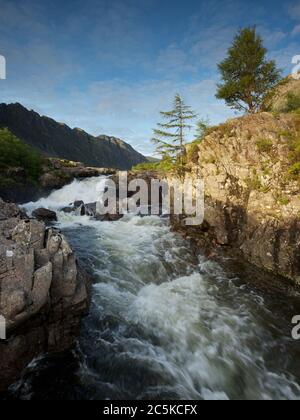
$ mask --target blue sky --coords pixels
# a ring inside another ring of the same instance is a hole
[[[179,92],[201,117],[208,116],[213,123],[220,122],[234,115],[222,102],[215,99],[216,84],[218,80],[217,63],[223,59],[235,33],[241,26],[256,25],[268,48],[270,57],[275,58],[286,74],[292,71],[291,57],[300,54],[300,1],[265,0],[259,1],[215,0],[211,1],[193,0],[97,0],[73,1],[0,0],[0,54],[5,56],[7,61],[7,80],[0,80],[1,102],[20,102],[27,107],[66,123],[72,127],[80,127],[95,135],[106,134],[120,137],[145,154],[152,154],[154,148],[149,141],[154,127],[159,119],[158,112],[169,108],[175,92]]]

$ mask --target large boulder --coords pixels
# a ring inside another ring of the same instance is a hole
[[[41,208],[34,210],[32,214],[33,217],[40,221],[50,222],[57,221],[57,217],[56,212],[44,208]]]
[[[0,390],[4,390],[20,376],[22,370],[32,359],[45,352],[57,352],[69,349],[73,344],[79,333],[80,323],[83,316],[87,311],[89,303],[89,278],[79,267],[75,256],[65,237],[56,229],[46,229],[44,223],[37,220],[24,218],[16,206],[0,201],[0,210],[2,217],[0,221],[0,313],[6,320],[7,340],[0,341]]]

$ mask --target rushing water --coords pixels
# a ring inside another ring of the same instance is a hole
[[[196,259],[186,242],[171,231],[167,220],[156,217],[140,217],[129,215],[117,222],[99,222],[72,214],[59,213],[59,226],[68,237],[79,257],[92,272],[95,280],[91,311],[84,323],[74,360],[46,357],[32,363],[22,381],[12,388],[12,392],[22,398],[140,399],[300,399],[300,343],[291,339],[291,319],[297,307],[297,300],[285,296],[258,291],[242,278],[233,278],[219,265],[204,258]],[[28,210],[42,206],[56,210],[76,200],[95,201],[95,192],[104,179],[95,178],[83,181],[76,181],[37,203],[27,205]]]

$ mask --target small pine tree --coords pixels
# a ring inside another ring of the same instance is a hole
[[[249,113],[255,113],[261,108],[265,94],[279,81],[281,71],[277,69],[275,61],[268,61],[266,57],[267,50],[263,45],[263,40],[256,32],[256,28],[245,28],[239,31],[234,40],[233,45],[229,48],[227,58],[222,62],[218,66],[223,83],[218,85],[218,89],[216,97],[219,99],[224,99],[230,107],[239,111],[245,111]]]
[[[154,137],[151,141],[157,146],[156,151],[164,158],[172,157],[174,159],[180,154],[184,154],[184,147],[186,143],[186,131],[193,127],[188,122],[194,119],[196,115],[191,109],[191,107],[187,106],[179,94],[176,93],[173,110],[165,112],[160,112],[163,118],[165,118],[167,122],[158,124],[158,128],[154,130]]]

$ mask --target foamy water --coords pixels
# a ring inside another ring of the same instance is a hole
[[[220,266],[204,258],[196,259],[183,239],[171,232],[167,221],[156,217],[140,217],[128,215],[118,222],[98,222],[89,218],[58,212],[59,225],[68,237],[80,258],[92,271],[95,279],[91,312],[85,321],[77,352],[80,356],[80,366],[76,373],[77,383],[67,385],[80,390],[80,397],[86,399],[284,399],[300,399],[300,369],[297,360],[299,356],[299,345],[291,339],[289,332],[289,311],[277,313],[266,297],[245,284],[242,279],[229,279]],[[92,202],[103,179],[96,178],[74,183],[52,194],[48,198],[26,206],[28,210],[42,206],[56,210],[76,200]],[[19,390],[28,395],[38,395],[40,390],[35,388],[29,374],[26,384],[19,384]],[[43,378],[43,385],[47,390],[47,381]],[[57,392],[62,392],[57,383]],[[35,376],[38,369],[35,363]]]

